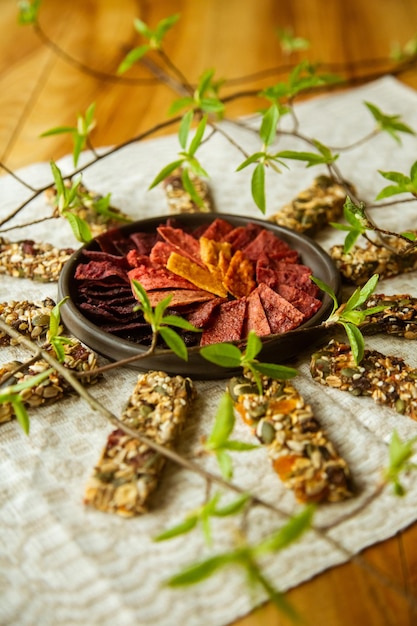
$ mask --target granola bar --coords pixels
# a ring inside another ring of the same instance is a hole
[[[25,240],[12,242],[4,238],[0,237],[0,275],[5,274],[18,278],[27,278],[41,282],[57,282],[64,264],[68,261],[74,250],[69,248],[61,249],[57,248],[49,243],[37,243],[32,240]]]
[[[293,490],[297,500],[304,503],[333,502],[342,501],[352,495],[352,489],[350,472],[345,460],[339,456],[332,443],[314,415],[312,408],[289,381],[276,380],[262,376],[263,393],[260,395],[250,373],[245,372],[244,377],[231,379],[229,388],[236,412],[244,421],[252,427],[254,433],[261,442],[266,445],[274,469],[287,489]]]
[[[0,303],[0,315],[4,320],[6,324],[23,335],[40,343],[46,340],[50,321],[50,314],[56,303],[50,297],[44,300],[35,302],[25,301],[12,301]],[[16,343],[8,334],[0,330],[0,346],[8,345]]]
[[[268,220],[277,224],[291,229],[297,232],[313,235],[333,221],[337,221],[343,213],[343,208],[346,196],[355,191],[350,183],[338,183],[328,176],[322,175],[315,178],[311,186],[299,193],[297,197],[275,214],[269,217]]]
[[[73,392],[72,388],[63,377],[54,370],[50,373],[48,377],[34,387],[25,388],[19,395],[25,406],[30,409],[49,403],[55,402]],[[64,344],[65,358],[63,365],[73,372],[91,372],[91,376],[86,376],[81,379],[82,383],[88,385],[93,384],[99,380],[100,375],[93,372],[97,367],[97,359],[96,354],[84,346],[78,340],[73,339],[70,344]],[[6,379],[8,386],[28,381],[35,376],[51,368],[50,364],[45,359],[39,359],[23,370],[18,370],[19,366],[23,364],[19,361],[4,363],[0,365],[0,383]],[[0,423],[8,422],[15,417],[13,406],[9,403],[1,403],[0,408]],[[52,348],[48,347],[48,351],[52,352]]]
[[[95,237],[113,228],[117,228],[122,222],[130,222],[131,218],[117,208],[106,204],[102,209],[101,206],[104,201],[103,196],[89,189],[82,184],[77,187],[79,206],[71,208],[71,212],[76,214],[79,218],[85,221],[89,226],[92,236]],[[55,185],[45,190],[45,195],[48,203],[54,206],[53,217],[60,217],[59,209],[56,205],[57,191]],[[65,181],[65,184],[70,187],[70,181]]]
[[[411,368],[399,357],[385,355],[375,350],[366,350],[363,358],[359,365],[356,365],[349,345],[331,340],[328,345],[313,354],[311,360],[310,368],[313,379],[322,384],[352,393],[355,396],[370,396],[377,404],[382,404],[394,409],[399,413],[417,420],[417,369]]]
[[[134,516],[146,512],[149,495],[156,489],[165,462],[165,458],[137,439],[128,435],[120,428],[111,432],[94,471],[85,488],[84,503],[105,512],[114,513],[126,517]],[[169,448],[173,445],[184,425],[194,392],[194,388],[190,379],[179,376],[172,377],[161,371],[151,371],[139,376],[131,397],[121,416],[121,421],[157,443]]]
[[[171,213],[175,214],[184,213],[207,213],[214,210],[213,203],[209,188],[206,182],[194,174],[190,172],[190,178],[196,192],[202,201],[202,207],[195,203],[188,192],[184,188],[181,176],[181,169],[177,169],[163,181],[163,186]]]
[[[390,295],[380,294],[374,294],[365,302],[365,308],[370,308],[382,306],[386,307],[384,310],[367,316],[366,320],[361,327],[361,331],[366,334],[385,333],[398,336],[407,339],[417,339],[417,298],[407,294]]]
[[[349,253],[344,253],[342,245],[336,245],[331,248],[330,255],[345,281],[358,286],[366,283],[374,274],[378,274],[381,279],[396,276],[400,274],[417,270],[417,249],[406,251],[410,244],[394,236],[385,237],[386,246],[376,245],[368,241],[365,247],[354,246]]]

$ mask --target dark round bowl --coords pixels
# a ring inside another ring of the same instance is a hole
[[[285,241],[300,254],[301,262],[311,268],[313,274],[332,288],[336,295],[340,292],[340,275],[329,255],[321,247],[308,237],[264,220],[217,213],[215,214],[184,214],[173,216],[165,215],[142,220],[121,227],[120,231],[127,235],[136,232],[152,232],[169,218],[176,219],[186,228],[194,228],[210,223],[217,218],[223,218],[235,226],[254,223],[266,228]],[[74,253],[64,267],[58,283],[58,300],[70,296],[61,309],[62,321],[70,332],[89,347],[109,359],[116,361],[140,355],[147,351],[148,347],[103,331],[83,315],[75,304],[77,284],[74,275],[84,249],[99,250],[98,242],[94,239]],[[261,361],[282,364],[313,346],[316,341],[329,334],[328,330],[319,324],[330,315],[333,304],[332,299],[326,294],[322,294],[323,304],[317,313],[295,330],[262,338],[263,348],[257,359]],[[179,374],[198,379],[213,379],[224,378],[237,373],[236,370],[222,368],[207,361],[200,355],[198,346],[189,349],[189,361],[184,361],[168,350],[159,350],[150,356],[133,362],[128,365],[141,370],[157,369],[172,374]]]

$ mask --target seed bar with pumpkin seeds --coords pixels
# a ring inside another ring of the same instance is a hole
[[[47,298],[41,301],[12,301],[0,303],[0,316],[5,322],[9,326],[23,335],[37,342],[44,342],[46,339],[50,321],[50,314],[56,303],[51,298]],[[8,345],[18,343],[13,339],[6,332],[0,330],[0,346]]]
[[[158,485],[165,462],[165,458],[137,439],[125,433],[120,427],[111,432],[94,471],[85,488],[84,503],[104,512],[114,513],[124,517],[129,517],[146,513],[148,498]],[[161,371],[152,371],[139,376],[129,401],[121,416],[121,421],[125,424],[159,444],[171,449],[183,427],[194,395],[194,387],[190,379],[179,376],[172,377]]]
[[[73,393],[72,386],[55,370],[50,373],[48,377],[35,386],[23,389],[19,395],[25,407],[29,409],[54,402]],[[77,339],[71,339],[71,344],[63,344],[65,355],[63,365],[72,372],[91,372],[91,376],[85,376],[80,379],[83,385],[90,385],[96,383],[101,376],[93,371],[97,368],[97,358],[95,353],[81,344]],[[30,379],[51,368],[50,364],[44,359],[39,359],[26,368],[13,373],[22,364],[19,360],[0,364],[0,384],[7,379],[7,386],[30,381]],[[15,416],[11,403],[2,403],[0,407],[0,424],[12,420]],[[54,354],[52,347],[48,347],[48,351]]]
[[[276,380],[263,376],[262,380],[263,392],[261,396],[250,372],[244,372],[244,377],[230,379],[229,389],[234,405],[235,411],[245,422],[251,426],[255,435],[266,446],[274,469],[287,489],[292,489],[298,501],[303,503],[338,502],[352,496],[352,483],[349,469],[345,460],[339,456],[332,443],[314,415],[311,407],[289,381]]]
[[[322,175],[315,178],[310,187],[302,191],[288,204],[275,214],[269,217],[267,220],[295,231],[313,236],[331,222],[336,221],[342,216],[344,203],[348,194],[354,192],[353,186],[347,182],[343,184],[336,182],[328,176]]]
[[[184,188],[181,176],[181,169],[177,169],[163,181],[163,186],[167,199],[170,212],[174,214],[189,213],[208,213],[214,211],[214,207],[212,198],[208,184],[203,179],[190,172],[190,178],[195,190],[202,202],[202,206],[200,206],[193,200],[188,192]]]
[[[360,327],[362,332],[368,334],[384,333],[401,337],[408,339],[417,339],[417,298],[408,294],[389,295],[381,294],[372,294],[365,304],[365,310],[374,307],[385,306],[385,310],[367,316],[365,321]]]
[[[399,413],[417,420],[417,369],[411,368],[399,357],[385,355],[375,350],[365,350],[364,356],[359,365],[356,366],[350,345],[331,340],[328,345],[314,353],[311,358],[310,369],[313,379],[322,384],[352,393],[355,396],[370,396],[377,404],[382,404],[394,409]]]
[[[32,240],[25,240],[12,242],[4,238],[0,237],[0,275],[8,275],[18,278],[26,278],[41,282],[57,282],[64,264],[67,262],[74,250],[69,248],[61,249],[57,248],[49,243],[37,243]]]
[[[417,248],[406,253],[404,251],[410,246],[411,242],[408,243],[396,237],[391,236],[385,238],[386,246],[378,245],[367,241],[366,247],[354,246],[348,254],[343,252],[344,245],[336,245],[331,248],[330,255],[345,281],[358,286],[365,284],[376,273],[382,279],[417,270]],[[412,231],[415,235],[417,231]]]

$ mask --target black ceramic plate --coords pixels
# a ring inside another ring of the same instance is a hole
[[[250,222],[258,224],[270,230],[300,253],[302,263],[310,267],[314,275],[326,283],[338,294],[340,289],[340,276],[328,254],[311,239],[298,233],[262,220],[218,213],[214,214],[185,214],[174,216],[160,216],[132,223],[120,228],[121,232],[127,235],[136,232],[152,232],[169,217],[176,219],[186,228],[195,228],[211,222],[216,218],[223,218],[235,226],[244,225]],[[68,301],[63,306],[61,312],[63,322],[70,332],[92,349],[112,360],[119,360],[145,353],[147,347],[105,332],[85,317],[75,305],[77,285],[73,275],[80,261],[83,249],[99,250],[98,243],[93,239],[87,245],[75,252],[65,266],[61,274],[58,287],[59,300],[69,295]],[[296,330],[277,335],[271,335],[263,339],[263,348],[258,358],[264,362],[284,363],[306,349],[319,337],[323,337],[328,332],[324,327],[314,330],[330,313],[333,303],[327,294],[323,294],[323,304],[317,313]],[[208,362],[199,353],[199,348],[190,348],[188,361],[184,361],[169,351],[159,351],[130,365],[142,370],[159,369],[171,374],[179,374],[202,379],[226,378],[236,372],[224,369]]]

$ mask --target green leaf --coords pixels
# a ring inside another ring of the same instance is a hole
[[[229,450],[239,452],[245,451],[249,451],[261,447],[257,444],[253,444],[234,440],[229,440],[219,446],[223,450]]]
[[[277,32],[281,45],[282,50],[286,54],[290,54],[297,51],[304,50],[308,49],[310,46],[309,41],[301,37],[295,37],[290,29],[285,29],[279,28]]]
[[[69,223],[76,239],[81,242],[84,243],[91,241],[92,235],[88,223],[77,215],[70,211],[66,210],[62,212],[63,217],[65,217]]]
[[[74,135],[73,159],[74,168],[75,167],[77,167],[80,155],[86,144],[86,142],[85,137],[77,134],[78,135]]]
[[[45,137],[60,134],[68,133],[72,133],[76,132],[77,128],[64,126],[62,127],[56,127],[48,130],[42,133],[41,133],[40,137]]]
[[[61,341],[59,337],[51,337],[50,342],[55,352],[57,360],[62,364],[65,360],[65,350]]]
[[[358,230],[351,230],[348,234],[345,239],[344,246],[343,250],[344,254],[348,254],[352,249],[356,243],[358,239],[362,234],[362,231]]]
[[[207,123],[207,116],[203,116],[203,117],[198,125],[194,136],[189,146],[188,153],[190,156],[194,156],[195,153],[200,145],[203,138]]]
[[[402,122],[399,115],[389,115],[385,114],[375,105],[366,101],[364,103],[374,118],[377,124],[377,126],[380,130],[389,134],[400,144],[401,140],[398,134],[399,133],[415,134],[414,130],[410,127]]]
[[[135,18],[133,23],[134,25],[135,30],[141,35],[146,38],[151,38],[153,34],[153,32],[147,25],[147,24],[138,18]]]
[[[148,189],[152,189],[166,178],[174,171],[180,167],[184,161],[184,158],[182,158],[173,162],[172,162],[163,168],[159,173],[154,179],[150,185]]]
[[[279,117],[279,113],[278,108],[276,104],[272,104],[267,111],[263,114],[260,130],[260,136],[263,142],[266,147],[272,144],[276,137],[276,131]]]
[[[235,418],[233,405],[233,401],[228,393],[224,393],[221,397],[217,411],[213,428],[206,442],[206,447],[209,449],[215,449],[222,445],[226,441],[233,430],[235,422]]]
[[[185,150],[187,143],[190,130],[194,115],[193,111],[188,111],[182,118],[180,125],[178,134],[180,146]]]
[[[392,436],[389,447],[389,465],[384,471],[384,476],[387,481],[392,483],[395,495],[404,496],[406,491],[400,481],[400,475],[407,472],[412,469],[416,469],[416,465],[410,462],[411,457],[415,454],[415,446],[417,438],[415,437],[408,441],[402,441],[396,430],[394,430]]]
[[[128,53],[119,65],[117,69],[117,73],[120,74],[124,73],[134,65],[138,61],[145,56],[146,53],[150,50],[150,46],[146,44],[133,49]]]
[[[410,183],[410,178],[402,173],[393,171],[386,171],[378,170],[379,173],[386,179],[396,183],[399,185],[403,185],[404,187]]]
[[[265,172],[263,163],[258,163],[253,172],[251,180],[251,186],[252,196],[256,204],[261,211],[264,215],[266,211],[265,184]]]
[[[261,363],[255,362],[251,365],[256,371],[270,378],[286,380],[294,377],[298,375],[298,373],[296,369],[289,367],[275,364],[271,363]]]
[[[283,527],[261,542],[254,550],[256,554],[260,554],[273,553],[282,550],[299,539],[311,526],[314,514],[316,509],[314,505],[308,505],[301,512],[293,516]]]
[[[187,517],[184,521],[179,524],[164,531],[158,535],[153,539],[156,542],[164,541],[185,534],[191,530],[197,525],[198,521],[198,516],[191,515]]]
[[[225,110],[225,105],[217,98],[202,98],[200,102],[201,109],[205,112],[210,113],[215,113],[220,114]]]
[[[159,22],[155,30],[155,34],[159,43],[161,42],[163,38],[170,29],[176,24],[180,17],[180,14],[174,14],[163,19]]]
[[[258,355],[262,348],[262,343],[261,339],[257,336],[255,332],[251,330],[248,335],[246,349],[244,355],[244,360],[252,360]]]
[[[226,565],[230,564],[237,561],[237,555],[234,553],[227,553],[211,557],[199,563],[194,564],[186,568],[181,572],[168,579],[167,584],[171,587],[186,586],[194,584],[210,577],[215,572]]]
[[[186,346],[182,338],[175,331],[168,327],[161,326],[159,329],[159,333],[160,333],[163,339],[170,349],[180,358],[188,362],[188,351]]]
[[[173,115],[177,113],[183,109],[192,106],[190,107],[194,108],[195,102],[193,98],[189,96],[179,98],[174,101],[171,105],[169,109],[169,115]]]
[[[18,3],[19,12],[18,16],[18,20],[19,24],[24,25],[31,25],[35,24],[38,20],[38,15],[41,3],[41,0],[20,0]]]
[[[162,318],[162,323],[167,325],[174,326],[181,328],[185,330],[196,332],[202,332],[202,330],[196,327],[189,322],[185,319],[181,317],[173,315],[167,315]]]
[[[240,366],[241,362],[241,353],[239,349],[232,344],[226,343],[219,343],[217,344],[213,344],[200,348],[200,353],[206,360],[226,368],[235,368]]]
[[[14,396],[12,402],[13,410],[15,414],[17,420],[26,435],[30,434],[29,433],[30,427],[30,423],[28,414],[23,402],[19,396]]]
[[[395,195],[398,195],[402,193],[406,193],[406,190],[405,190],[398,186],[389,185],[389,186],[384,187],[377,195],[375,199],[379,200],[391,197]]]
[[[335,312],[339,305],[335,294],[332,288],[317,277],[315,276],[311,276],[311,280],[325,293],[330,296],[333,301],[333,309],[330,315],[331,315]]]
[[[201,207],[205,206],[203,200],[199,195],[189,175],[188,169],[184,167],[181,177],[184,189],[190,196],[192,200],[197,206]]]
[[[60,169],[59,168],[54,161],[51,161],[50,164],[56,188],[57,188],[57,192],[58,196],[64,196],[64,198],[66,194],[66,190],[65,186]]]
[[[137,280],[133,279],[131,282],[135,298],[139,301],[144,311],[148,313],[152,311],[152,309],[149,298],[146,291],[141,284]]]
[[[365,349],[363,336],[360,330],[354,324],[347,322],[340,321],[344,328],[348,338],[351,347],[352,353],[354,360],[357,365],[362,361],[364,354],[364,349]]]
[[[221,507],[216,507],[212,514],[217,517],[225,517],[230,515],[234,515],[242,511],[245,507],[250,498],[250,494],[243,494],[228,504]]]
[[[217,460],[222,476],[226,480],[230,480],[233,475],[233,469],[232,460],[230,456],[226,451],[221,448],[216,450],[216,456]]]
[[[377,285],[379,278],[379,274],[374,274],[366,283],[362,288],[356,289],[354,293],[350,297],[346,303],[345,307],[345,311],[349,311],[364,304],[374,291]]]
[[[250,165],[257,162],[261,159],[265,157],[265,152],[256,152],[248,158],[236,168],[236,171],[240,171]]]

